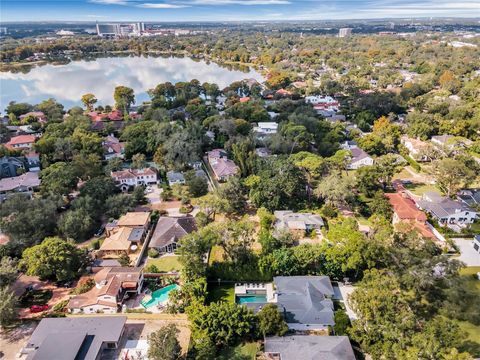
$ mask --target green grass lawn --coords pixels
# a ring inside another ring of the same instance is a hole
[[[210,265],[214,262],[223,262],[223,256],[224,252],[221,246],[216,245],[211,248],[211,249],[209,257],[209,265]]]
[[[210,302],[208,303],[221,301],[234,303],[233,302],[235,301],[234,288],[234,284],[223,285],[217,286],[219,285],[209,284],[208,289],[208,296],[207,301]]]
[[[159,272],[179,271],[182,269],[182,265],[179,261],[179,256],[162,256],[162,257],[151,259],[150,257],[147,261],[146,267],[147,269],[149,265],[155,265],[157,268]]]
[[[28,291],[20,297],[20,306],[23,308],[28,308],[32,306],[33,305],[40,305],[47,304],[50,299],[52,298],[53,294],[51,290],[35,290],[31,291]]]
[[[469,352],[472,356],[476,357],[480,357],[480,326],[471,323],[467,321],[457,321],[458,325],[459,325],[461,330],[467,334],[467,340],[461,349]],[[471,283],[477,290],[478,295],[480,298],[480,280],[476,279],[476,275],[480,270],[480,266],[475,267],[467,267],[460,270],[460,275],[467,277]]]
[[[420,196],[424,194],[422,193],[429,192],[440,192],[436,186],[432,184],[412,183],[414,184],[409,184],[404,186],[414,194]]]
[[[250,343],[241,344],[235,347],[227,348],[221,351],[217,358],[217,359],[222,360],[255,360],[257,352],[260,350],[260,344],[256,342],[248,342]]]

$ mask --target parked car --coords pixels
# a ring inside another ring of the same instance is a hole
[[[30,308],[30,312],[33,313],[37,313],[45,311],[49,309],[49,306],[46,304],[42,304],[44,305],[32,305]]]
[[[147,193],[148,194],[153,192],[153,188],[149,186],[147,188],[146,186],[145,193]]]
[[[105,226],[102,225],[97,231],[94,235],[96,237],[100,237],[103,233],[105,230]]]

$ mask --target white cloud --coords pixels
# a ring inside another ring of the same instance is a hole
[[[189,5],[172,4],[166,3],[141,3],[143,4],[138,4],[137,7],[147,8],[158,9],[174,9],[190,7]]]
[[[89,14],[86,16],[89,18],[105,18],[107,17],[103,15],[99,15]]]

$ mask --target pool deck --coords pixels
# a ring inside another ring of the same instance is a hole
[[[277,302],[277,295],[273,288],[273,283],[236,283],[235,286],[235,296],[240,295],[238,296],[251,295],[266,295],[267,302]]]

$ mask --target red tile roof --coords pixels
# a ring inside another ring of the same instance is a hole
[[[34,143],[36,138],[35,137],[34,135],[20,135],[18,136],[12,137],[8,143],[6,144],[12,145],[16,145],[28,143]]]

